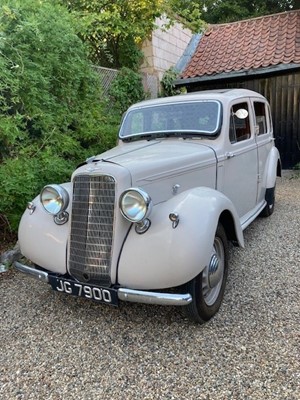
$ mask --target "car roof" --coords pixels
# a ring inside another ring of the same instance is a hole
[[[160,105],[179,102],[185,102],[201,100],[212,100],[227,101],[236,99],[240,98],[251,97],[258,97],[262,99],[266,99],[262,95],[256,92],[246,89],[217,89],[213,90],[210,90],[194,92],[173,96],[155,99],[147,100],[134,104],[128,109],[131,110],[137,108],[144,107]]]

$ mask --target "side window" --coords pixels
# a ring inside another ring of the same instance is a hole
[[[254,107],[255,115],[256,123],[255,121],[256,127],[255,126],[256,133],[257,135],[261,135],[267,133],[267,125],[266,108],[265,103],[261,102],[254,102]]]
[[[233,106],[231,110],[230,123],[229,137],[231,143],[234,143],[249,139],[251,135],[250,125],[249,118],[249,108],[247,103],[240,103]]]

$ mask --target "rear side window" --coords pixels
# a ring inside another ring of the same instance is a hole
[[[256,133],[257,135],[261,135],[267,133],[267,124],[266,107],[265,103],[261,102],[254,102],[255,120],[256,118],[255,125]]]

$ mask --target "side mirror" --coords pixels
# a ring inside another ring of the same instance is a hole
[[[241,119],[245,119],[247,118],[249,114],[247,110],[245,109],[238,109],[234,114],[237,118]]]

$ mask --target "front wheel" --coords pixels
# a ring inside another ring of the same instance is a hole
[[[192,302],[185,307],[186,315],[192,320],[201,324],[206,322],[216,314],[220,307],[224,294],[228,270],[228,244],[226,234],[223,227],[220,223],[217,228],[211,253],[210,262],[199,275],[187,283],[187,291],[192,295]]]

